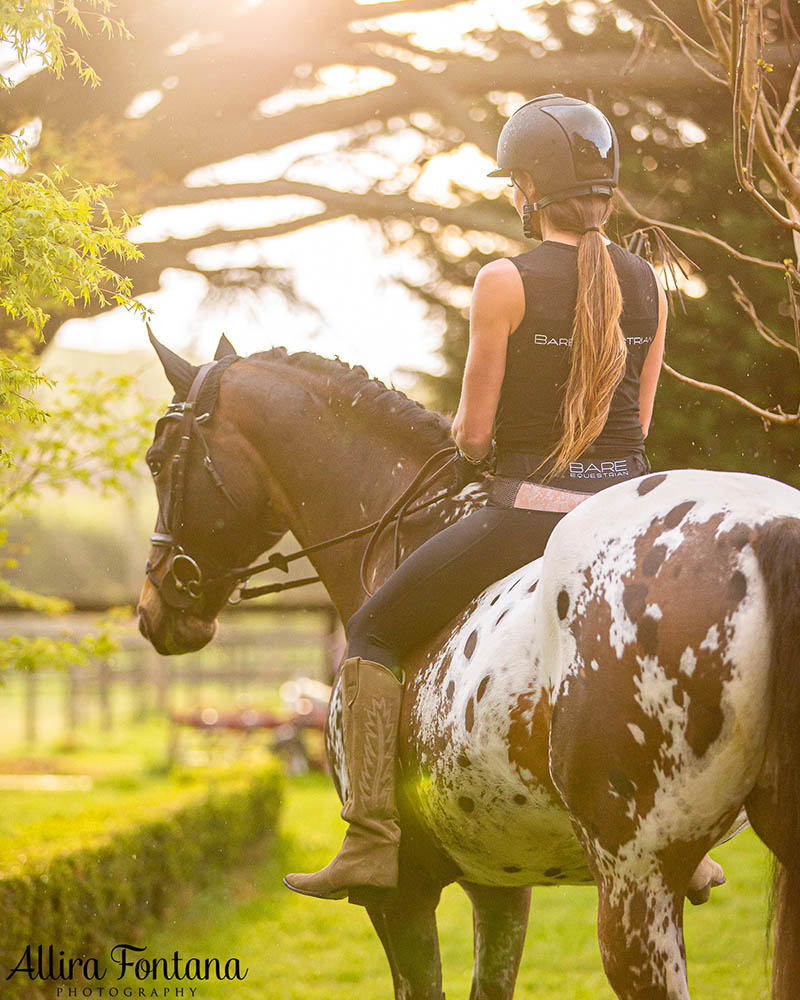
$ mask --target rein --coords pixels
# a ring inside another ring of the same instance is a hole
[[[202,598],[206,587],[221,584],[240,584],[228,600],[232,604],[265,595],[321,582],[318,576],[255,587],[245,586],[253,575],[275,569],[287,573],[290,563],[306,556],[371,533],[360,565],[360,578],[365,594],[372,596],[366,581],[369,561],[385,529],[394,522],[394,569],[400,563],[400,531],[403,520],[455,494],[454,488],[447,489],[427,500],[414,504],[451,464],[456,450],[453,446],[439,450],[425,462],[409,485],[380,518],[371,523],[288,554],[276,552],[263,562],[252,566],[234,568],[205,580],[197,561],[185,551],[179,541],[183,522],[186,470],[192,434],[198,435],[204,451],[203,463],[215,486],[235,509],[240,509],[214,467],[202,425],[211,416],[210,412],[195,415],[195,405],[205,378],[214,366],[213,362],[201,367],[197,372],[184,402],[170,404],[162,419],[178,419],[182,422],[180,443],[172,461],[173,470],[172,489],[166,512],[159,506],[156,530],[150,540],[153,547],[166,549],[171,556],[167,572],[162,580],[158,582],[149,559],[146,565],[146,575],[168,605],[184,611]]]
[[[209,584],[245,580],[256,574],[274,569],[287,572],[290,563],[306,556],[372,533],[361,561],[360,574],[362,586],[369,597],[372,593],[365,582],[366,572],[370,558],[379,539],[386,527],[395,521],[395,569],[399,563],[399,549],[397,538],[403,518],[419,512],[453,495],[452,490],[446,490],[415,506],[410,507],[450,465],[455,448],[449,447],[437,452],[427,460],[409,485],[380,518],[368,524],[329,539],[324,540],[289,554],[274,553],[265,561],[254,566],[235,568],[220,576],[207,581]],[[250,588],[246,587],[240,588],[236,599],[231,602],[235,604],[243,600],[319,582],[320,578],[316,576],[292,581]],[[439,459],[441,464],[426,478],[425,473]]]

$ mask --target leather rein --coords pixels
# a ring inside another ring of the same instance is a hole
[[[409,485],[378,520],[288,554],[277,552],[261,563],[245,567],[236,567],[205,579],[197,561],[185,551],[179,540],[184,526],[183,516],[186,492],[186,472],[192,436],[199,438],[204,453],[203,464],[216,487],[236,511],[241,509],[227,489],[214,466],[202,425],[211,417],[211,411],[196,414],[196,405],[203,383],[217,362],[211,362],[198,368],[185,402],[170,403],[161,420],[181,420],[181,435],[178,447],[172,458],[171,489],[163,510],[160,500],[156,528],[150,539],[151,547],[165,550],[169,563],[167,571],[159,582],[155,574],[156,565],[147,560],[146,575],[167,605],[178,610],[187,610],[202,599],[206,588],[222,584],[234,584],[234,592],[227,600],[231,604],[265,595],[321,582],[319,576],[254,587],[246,586],[251,576],[271,570],[288,571],[291,562],[333,546],[370,534],[360,565],[360,581],[367,596],[371,595],[366,579],[370,559],[379,540],[388,526],[394,522],[394,569],[400,564],[400,530],[404,519],[454,495],[454,488],[447,489],[424,501],[419,499],[451,464],[456,451],[454,445],[439,450],[425,462]]]

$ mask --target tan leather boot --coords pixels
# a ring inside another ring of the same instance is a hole
[[[378,663],[354,657],[346,660],[342,668],[342,724],[348,784],[346,799],[341,815],[349,824],[342,846],[332,861],[319,872],[308,874],[288,874],[283,883],[296,892],[321,898],[343,899],[353,890],[394,888],[398,882],[398,849],[400,836],[394,791],[395,755],[403,686],[389,669]]]

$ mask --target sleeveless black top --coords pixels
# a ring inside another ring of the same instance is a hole
[[[577,297],[577,246],[544,240],[538,247],[511,259],[521,275],[527,307],[522,321],[509,339],[505,373],[496,418],[495,434],[499,455],[521,452],[544,456],[556,445],[561,433],[560,409],[570,365],[570,348]],[[644,361],[658,326],[658,292],[654,273],[645,260],[610,242],[608,249],[621,286],[623,309],[620,324],[627,343],[627,361],[625,375],[613,396],[606,424],[590,450],[614,458],[645,452],[639,417],[639,380]]]

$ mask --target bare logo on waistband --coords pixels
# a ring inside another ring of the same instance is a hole
[[[569,463],[569,475],[573,478],[599,478],[623,476],[628,475],[627,459],[612,461],[604,461],[586,464],[577,461]]]

